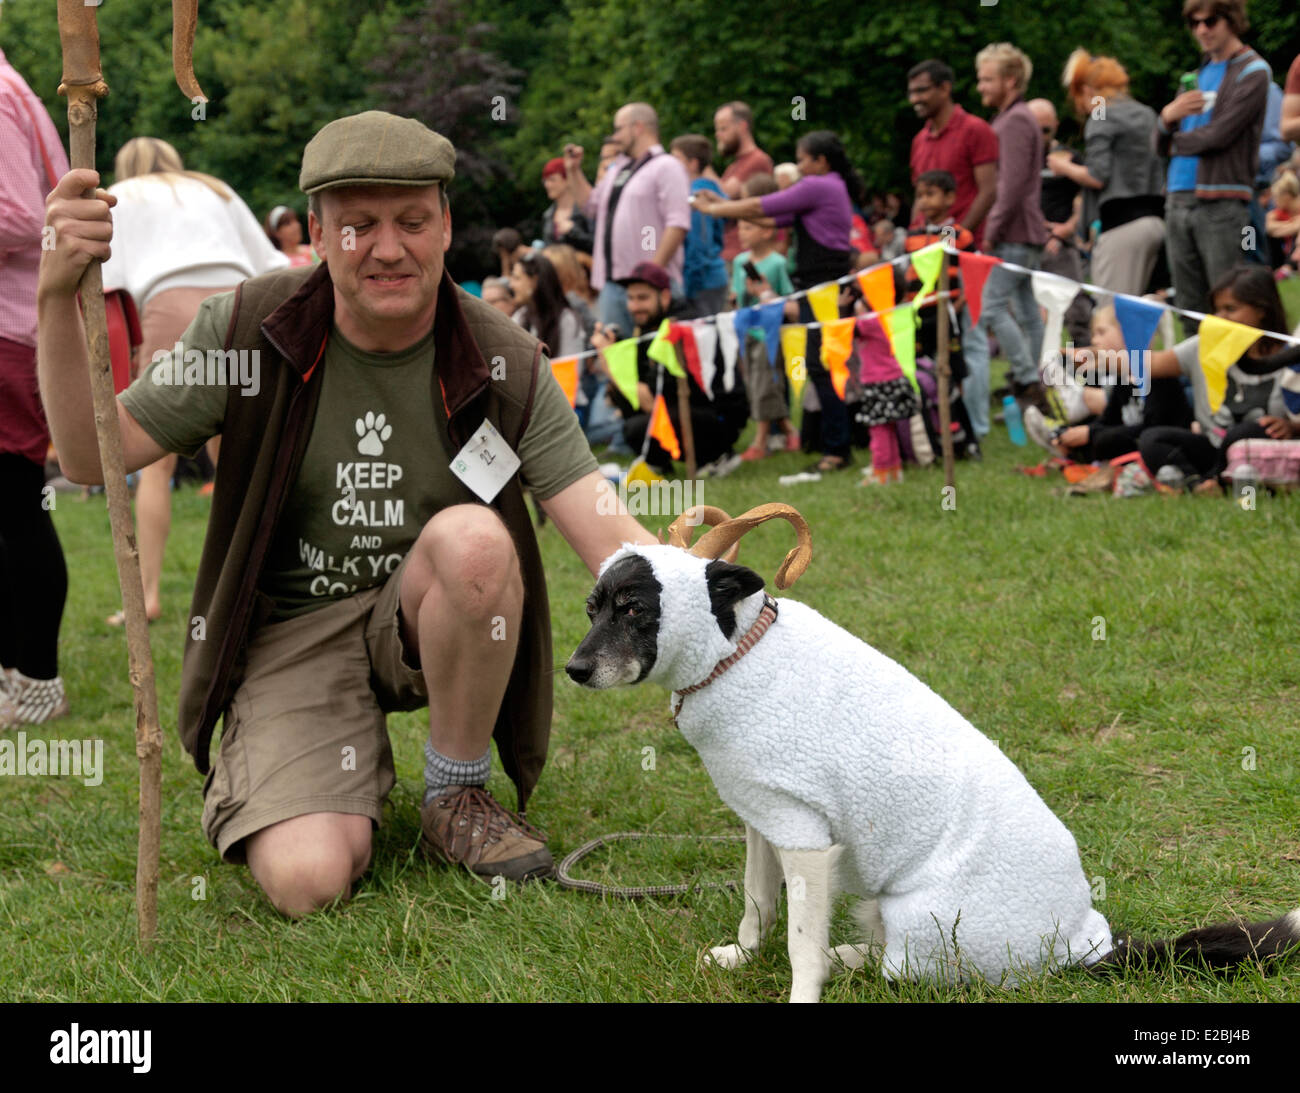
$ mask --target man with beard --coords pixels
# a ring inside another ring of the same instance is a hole
[[[696,459],[702,476],[723,477],[741,464],[741,459],[731,451],[748,418],[748,405],[743,384],[737,375],[732,391],[726,391],[721,370],[717,372],[708,395],[690,377],[690,411]],[[643,262],[618,282],[626,289],[628,309],[635,325],[633,337],[658,329],[665,317],[675,317],[667,271],[652,262]],[[637,405],[633,405],[613,382],[609,386],[610,396],[624,417],[623,433],[626,444],[640,453],[654,406],[659,364],[648,357],[649,340],[638,343]],[[672,425],[679,439],[682,435],[676,378],[664,370],[661,389]],[[646,452],[646,464],[664,476],[672,473],[673,459],[653,438]],[[599,322],[591,339],[593,347],[602,351],[615,341]],[[605,366],[603,351],[600,358],[602,370]]]
[[[770,156],[756,145],[752,132],[753,112],[745,102],[734,101],[719,107],[714,116],[715,138],[721,157],[734,157],[721,176],[721,188],[728,199],[735,200],[743,197],[742,186],[749,177],[758,174],[772,174],[773,162]],[[729,264],[743,248],[739,240],[737,222],[729,219],[725,227],[722,259]]]

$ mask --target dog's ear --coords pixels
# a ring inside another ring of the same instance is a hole
[[[736,627],[734,605],[764,588],[764,581],[757,573],[745,567],[718,560],[709,563],[705,571],[712,611],[725,637],[732,638]]]

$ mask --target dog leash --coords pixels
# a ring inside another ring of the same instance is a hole
[[[736,881],[687,883],[683,884],[631,887],[616,886],[572,877],[570,871],[579,861],[597,849],[616,840],[637,839],[695,839],[706,841],[744,842],[744,835],[698,835],[621,832],[598,837],[584,844],[567,855],[557,866],[555,880],[562,887],[625,899],[638,899],[674,896],[711,889],[737,890]]]
[[[680,895],[710,889],[737,889],[735,881],[672,885],[621,887],[572,878],[570,869],[590,853],[610,842],[626,839],[698,839],[704,841],[744,841],[745,836],[698,836],[692,835],[622,832],[599,837],[584,844],[565,857],[556,869],[556,880],[563,887],[628,899],[638,899]],[[718,663],[711,675],[701,682],[674,692],[677,698],[697,691],[709,685],[746,654],[761,638],[778,616],[778,603],[769,595],[765,595],[763,607],[757,620],[742,638],[736,651]]]

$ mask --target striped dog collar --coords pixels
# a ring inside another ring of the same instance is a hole
[[[717,664],[710,675],[704,680],[696,684],[675,691],[678,696],[684,696],[702,689],[717,679],[747,653],[762,637],[777,618],[778,612],[778,603],[769,595],[765,594],[765,603],[756,621],[741,639],[736,650]]]

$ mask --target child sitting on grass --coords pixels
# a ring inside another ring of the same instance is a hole
[[[750,415],[758,425],[754,441],[741,455],[742,460],[751,461],[767,457],[769,436],[774,427],[785,435],[785,451],[800,451],[800,436],[789,421],[783,359],[779,353],[775,362],[770,362],[763,331],[751,327],[744,348],[745,381],[750,403]],[[790,295],[794,291],[784,256],[776,249],[777,229],[763,221],[737,220],[739,242],[747,249],[736,255],[732,270],[732,291],[738,309]],[[765,182],[774,188],[771,176],[755,176],[746,180],[742,193],[747,197],[770,191],[764,189]],[[747,266],[758,271],[760,278],[751,278],[746,271]]]
[[[1192,409],[1177,378],[1169,376],[1150,379],[1147,393],[1134,385],[1123,334],[1113,307],[1109,305],[1094,309],[1091,319],[1091,348],[1103,372],[1113,361],[1119,382],[1110,387],[1104,411],[1095,422],[1071,426],[1057,431],[1049,447],[1062,456],[1081,462],[1108,461],[1139,449],[1139,438],[1145,430],[1156,427],[1190,428],[1193,420]],[[1026,413],[1027,430],[1030,423]]]
[[[1194,429],[1162,427],[1143,431],[1138,446],[1148,470],[1167,488],[1197,493],[1220,493],[1228,448],[1237,440],[1255,438],[1285,440],[1300,435],[1300,416],[1289,416],[1281,386],[1297,356],[1294,348],[1266,336],[1257,340],[1227,371],[1223,403],[1211,414],[1206,381],[1199,364],[1199,338],[1187,339],[1169,352],[1152,354],[1151,363],[1153,377],[1187,375],[1192,381],[1196,406]],[[1267,331],[1283,332],[1286,328],[1286,318],[1274,278],[1265,266],[1241,263],[1227,272],[1210,290],[1216,316]]]

